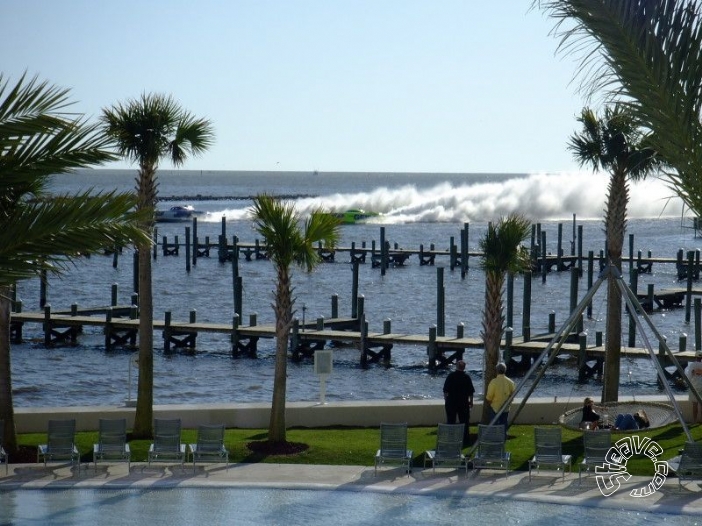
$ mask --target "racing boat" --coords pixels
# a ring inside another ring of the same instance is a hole
[[[155,220],[158,222],[185,222],[190,221],[194,217],[204,214],[204,211],[196,211],[192,205],[176,205],[167,210],[157,210]]]
[[[335,212],[331,213],[332,216],[340,220],[342,224],[353,224],[362,223],[366,221],[371,218],[379,216],[380,214],[376,212],[371,212],[365,211],[361,209],[350,209],[343,212]]]

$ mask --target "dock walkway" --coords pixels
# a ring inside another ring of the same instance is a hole
[[[387,332],[369,332],[361,328],[359,318],[321,318],[303,325],[296,321],[290,334],[290,349],[292,358],[297,360],[312,357],[315,351],[329,345],[354,347],[359,350],[361,367],[373,363],[390,363],[392,349],[398,345],[420,346],[426,348],[429,368],[444,368],[461,359],[466,350],[484,348],[483,339],[474,337],[437,335],[435,326],[425,334],[395,334],[387,325]],[[11,313],[13,342],[21,341],[23,324],[43,324],[45,346],[75,343],[83,326],[103,327],[105,334],[105,344],[108,349],[118,345],[135,345],[139,326],[139,318],[114,317],[111,310],[107,310],[104,317],[61,313],[52,313],[50,307],[46,307],[44,312]],[[232,356],[256,357],[258,340],[275,338],[275,325],[240,325],[238,317],[234,317],[231,324],[198,322],[194,318],[187,322],[171,320],[169,312],[164,320],[154,320],[153,329],[162,332],[165,353],[176,349],[195,352],[197,336],[201,333],[222,334],[231,342]],[[502,344],[505,360],[511,368],[525,369],[545,350],[553,335],[544,334],[532,337],[529,341],[519,338],[503,340]],[[601,372],[606,350],[602,345],[588,345],[585,337],[576,343],[570,342],[563,343],[558,351],[559,355],[576,357],[581,379]],[[622,356],[634,358],[649,358],[648,350],[642,348],[622,347]],[[683,367],[689,361],[694,359],[694,352],[678,352],[676,357]],[[663,367],[673,365],[668,357],[661,353],[660,358]]]

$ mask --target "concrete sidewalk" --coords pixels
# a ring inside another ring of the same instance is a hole
[[[345,466],[278,464],[231,464],[227,470],[224,464],[199,465],[193,470],[192,464],[183,466],[154,465],[150,467],[145,463],[133,463],[129,471],[126,464],[99,464],[96,471],[92,465],[83,464],[79,474],[67,464],[56,464],[45,467],[41,464],[10,464],[10,473],[6,476],[0,467],[0,492],[21,489],[133,489],[185,487],[196,488],[240,488],[245,487],[390,492],[398,492],[421,495],[434,494],[456,497],[461,495],[484,496],[594,507],[645,511],[651,513],[702,514],[702,486],[698,483],[688,483],[680,490],[677,478],[668,478],[661,489],[645,497],[636,498],[629,494],[630,490],[645,488],[652,480],[647,477],[632,477],[609,497],[604,497],[599,489],[594,475],[584,476],[580,484],[576,467],[574,474],[566,473],[564,481],[560,472],[542,470],[529,481],[528,472],[511,472],[507,476],[502,472],[486,470],[464,472],[451,469],[416,469],[408,476],[400,468],[382,467],[375,476],[373,466]]]

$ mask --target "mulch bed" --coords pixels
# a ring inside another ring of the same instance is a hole
[[[276,442],[272,443],[267,441],[253,441],[246,444],[248,449],[254,453],[267,456],[278,456],[293,455],[301,453],[307,450],[309,446],[303,443],[287,442]]]
[[[8,460],[10,464],[20,464],[37,463],[37,447],[33,446],[19,445],[17,451],[11,454],[8,454]]]

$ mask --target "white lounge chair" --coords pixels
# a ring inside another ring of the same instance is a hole
[[[178,462],[182,467],[185,459],[186,445],[180,442],[181,438],[181,419],[154,419],[154,440],[149,447],[148,456],[148,465],[150,466],[152,462]]]
[[[76,464],[78,473],[80,473],[80,453],[75,444],[75,432],[76,422],[74,418],[67,420],[49,420],[48,425],[47,444],[39,444],[37,454],[37,463],[42,458],[45,466],[50,461],[70,460],[72,466]]]
[[[477,449],[472,459],[473,469],[481,469],[485,468],[505,470],[506,477],[510,470],[511,453],[505,450],[506,442],[504,427],[503,425],[487,425],[479,424],[478,429],[478,444]]]
[[[579,482],[581,482],[582,472],[584,468],[587,473],[593,467],[604,465],[607,452],[611,447],[611,432],[608,428],[604,430],[588,431],[583,431],[584,457],[579,467]]]
[[[96,472],[98,461],[110,461],[127,462],[129,471],[131,456],[130,447],[126,440],[126,419],[99,419],[99,432],[98,443],[93,444],[93,461]]]
[[[562,432],[560,427],[546,428],[534,427],[535,454],[529,462],[529,481],[531,481],[532,475],[532,468],[536,468],[537,472],[543,465],[550,466],[554,466],[556,470],[561,470],[564,480],[566,468],[572,472],[572,456],[562,454]]]
[[[425,452],[425,467],[430,461],[434,472],[437,466],[444,467],[464,468],[467,474],[467,465],[465,456],[462,452],[463,444],[464,424],[438,424],[436,446],[434,450],[429,450]]]
[[[378,467],[383,464],[398,464],[403,466],[408,474],[411,473],[411,465],[413,453],[412,450],[407,449],[407,423],[380,423],[380,449],[377,450],[375,457],[375,474],[377,474]]]
[[[224,444],[224,434],[225,430],[224,425],[200,425],[198,428],[197,442],[194,444],[188,444],[188,451],[193,463],[193,472],[196,467],[196,462],[200,461],[219,462],[225,462],[228,471],[229,459],[229,453]]]
[[[683,482],[693,480],[702,480],[702,444],[693,442],[686,442],[683,449],[677,466],[675,470],[678,478],[680,489],[683,485]]]

